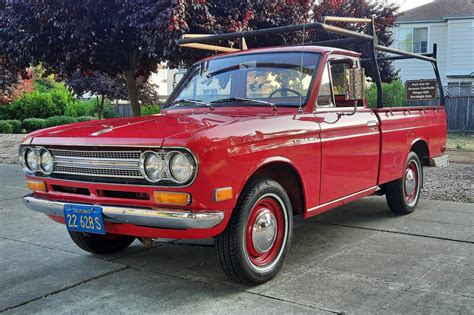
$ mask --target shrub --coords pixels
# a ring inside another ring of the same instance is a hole
[[[119,114],[115,111],[113,107],[110,103],[111,102],[106,102],[104,105],[103,113],[103,117],[104,119],[111,118],[115,118],[119,117]]]
[[[10,118],[9,107],[10,106],[4,106],[0,105],[0,120],[2,120]]]
[[[160,113],[161,107],[160,105],[154,104],[146,104],[148,105],[143,105],[141,108],[141,114],[144,116],[149,115],[156,114]]]
[[[52,116],[54,117],[50,117],[45,120],[45,127],[52,127],[57,126],[64,125],[76,122],[76,119],[72,117],[66,116]]]
[[[89,116],[93,116],[94,114],[94,108],[95,104],[89,101],[80,100],[82,101],[78,101],[70,103],[66,105],[65,113],[63,113],[67,116],[74,117]]]
[[[390,83],[383,83],[383,91],[384,103],[386,107],[399,107],[407,105],[405,98],[405,87],[401,81],[397,80]],[[377,89],[374,83],[367,91],[367,96],[370,107],[375,108],[377,101]]]
[[[68,90],[62,85],[58,85],[47,93],[51,95],[51,97],[54,105],[59,109],[60,113],[60,114],[64,114],[67,105],[76,101],[75,100],[74,98]]]
[[[79,117],[75,120],[78,122],[82,122],[95,120],[98,119],[92,116],[82,116],[80,117]]]
[[[22,124],[20,120],[5,120],[11,125],[12,129],[12,133],[16,133],[17,134],[22,132]]]
[[[19,98],[12,102],[8,110],[10,119],[17,119],[22,120],[28,118],[45,118],[62,114],[61,109],[57,107],[54,103],[50,94],[35,92],[31,93],[25,93]]]
[[[12,133],[12,127],[8,122],[3,120],[4,121],[0,121],[0,133],[3,134],[8,134]]]
[[[45,121],[44,119],[36,118],[26,118],[28,119],[24,119],[22,123],[22,127],[28,132],[30,132],[41,129],[45,127]]]

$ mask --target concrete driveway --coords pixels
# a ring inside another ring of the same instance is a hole
[[[120,255],[102,257],[89,254],[76,247],[69,238],[65,227],[51,221],[45,216],[28,210],[22,205],[20,197],[29,192],[24,187],[24,178],[19,166],[0,165],[0,313],[156,313],[343,313],[405,313],[474,314],[474,204],[422,200],[416,212],[407,216],[399,217],[391,215],[382,197],[366,198],[321,216],[305,221],[295,217],[295,232],[293,244],[281,273],[273,281],[257,287],[245,287],[229,281],[221,270],[211,240],[195,242],[166,240],[147,250],[138,241]]]

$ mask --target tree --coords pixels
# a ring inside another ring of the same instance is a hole
[[[97,108],[98,118],[102,120],[105,100],[107,98],[111,100],[116,99],[128,99],[128,94],[126,86],[126,82],[123,76],[118,75],[114,77],[98,72],[85,72],[77,71],[68,78],[63,80],[64,82],[76,95],[81,96],[87,93],[100,96],[100,102]],[[137,83],[138,97],[142,104],[150,104],[158,102],[157,86],[148,82],[144,79],[138,78]]]
[[[1,0],[9,26],[0,34],[0,38],[8,39],[8,44],[4,52],[16,65],[23,66],[40,63],[49,71],[64,77],[69,77],[78,70],[82,72],[99,72],[114,77],[120,74],[124,77],[129,98],[134,116],[140,114],[137,78],[141,77],[146,79],[162,61],[179,58],[173,41],[183,33],[177,30],[177,25],[187,30],[185,26],[204,21],[212,22],[202,1],[195,2],[180,0],[97,0],[65,1]],[[184,23],[188,17],[190,22]],[[203,28],[199,24],[196,29]]]
[[[209,52],[203,52],[177,47],[174,41],[186,32],[199,33],[214,33],[298,23],[307,14],[311,0],[277,0],[273,2],[260,0],[256,1],[239,0],[223,6],[221,0],[159,0],[97,0],[65,1],[1,0],[9,27],[0,33],[0,38],[9,39],[5,52],[14,63],[20,67],[40,63],[49,71],[64,77],[71,77],[76,71],[101,73],[112,77],[123,76],[134,116],[140,114],[137,78],[146,79],[157,67],[159,63],[167,61],[174,65],[187,65],[199,58],[209,55]],[[252,41],[253,46],[263,42]],[[266,42],[276,40],[268,38]],[[278,39],[283,42],[284,36]]]
[[[362,0],[323,0],[313,6],[313,13],[312,20],[322,22],[324,16],[341,16],[365,18],[374,16],[376,27],[376,31],[379,43],[385,46],[389,46],[393,43],[392,32],[396,18],[398,14],[399,7],[395,2]],[[396,71],[390,61],[379,62],[382,81],[386,82],[390,82],[398,78],[398,71]],[[315,41],[342,38],[344,37],[324,32],[310,32],[310,41]],[[331,23],[334,25],[360,32],[367,32],[366,25],[362,24],[344,23]],[[342,48],[360,51],[361,47],[352,45],[346,45]],[[369,55],[367,47],[362,47],[362,52],[365,57]],[[373,77],[373,69],[369,68],[367,72],[369,76]],[[384,56],[381,52],[378,56]]]

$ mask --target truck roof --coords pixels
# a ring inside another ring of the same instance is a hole
[[[273,47],[257,48],[242,50],[235,52],[224,53],[209,57],[202,60],[207,60],[217,58],[225,56],[250,54],[257,53],[267,53],[290,52],[305,52],[328,53],[336,53],[353,57],[360,57],[361,54],[357,52],[338,48],[333,47],[310,45],[300,46],[277,46]]]

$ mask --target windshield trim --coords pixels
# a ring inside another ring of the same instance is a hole
[[[315,66],[312,76],[311,81],[306,94],[305,99],[303,103],[294,105],[288,104],[275,104],[276,107],[280,107],[303,108],[307,106],[312,92],[313,92],[314,83],[319,65],[321,61],[323,53],[319,52],[310,51],[306,51],[299,49],[288,51],[271,52],[265,51],[248,53],[244,54],[236,53],[238,54],[228,54],[202,60],[195,63],[190,67],[182,79],[175,87],[163,106],[163,109],[171,109],[173,101],[176,99],[178,91],[182,91],[182,86],[187,83],[188,79],[192,79],[191,72],[196,70],[198,66],[204,63],[219,59],[231,58],[239,56],[243,56],[262,55],[267,54],[271,55],[280,54],[296,53],[305,54],[318,55],[319,57]],[[223,105],[226,107],[234,107],[237,105]],[[259,107],[263,105],[261,105],[254,104],[252,107],[259,106]],[[182,105],[181,109],[186,107]],[[191,108],[195,108],[194,106]]]

